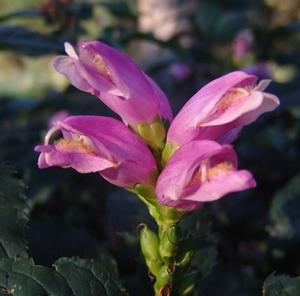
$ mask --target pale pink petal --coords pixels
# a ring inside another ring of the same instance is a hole
[[[180,146],[190,141],[202,139],[214,140],[220,143],[230,143],[237,137],[244,126],[251,123],[264,113],[272,111],[279,105],[279,101],[276,96],[263,92],[270,82],[269,80],[263,80],[255,87],[256,77],[253,75],[249,75],[240,71],[236,71],[225,75],[211,82],[198,91],[184,106],[174,119],[169,129],[167,137],[167,141]]]
[[[212,201],[221,198],[228,193],[246,190],[255,186],[255,181],[250,172],[243,170],[237,170],[237,157],[231,145],[221,145],[216,142],[204,140],[202,141],[193,141],[186,144],[179,148],[171,158],[161,173],[157,181],[156,192],[159,202],[168,206],[177,208],[178,210],[185,211],[193,210],[202,206],[204,202]]]
[[[234,170],[215,177],[211,180],[202,184],[198,191],[194,192],[193,194],[186,197],[185,200],[192,201],[208,202],[216,200],[222,198],[225,194],[236,192],[243,191],[256,186],[256,183],[252,175],[249,171],[243,170]]]
[[[95,95],[99,98],[110,108],[119,115],[126,124],[134,127],[142,123],[150,123],[158,117],[171,121],[172,117],[172,112],[166,97],[160,89],[138,66],[133,63],[127,55],[99,41],[82,41],[78,43],[78,56],[74,48],[66,42],[65,46],[68,56],[59,56],[54,61],[54,66],[56,70],[66,76],[75,87]]]
[[[72,58],[67,56],[58,56],[54,59],[53,64],[54,68],[60,73],[66,76],[70,81],[72,85],[83,91],[90,92],[92,92],[92,88],[91,86],[85,79],[78,70],[78,68],[76,65],[77,62]]]

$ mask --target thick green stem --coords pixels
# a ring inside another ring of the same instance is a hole
[[[146,264],[155,281],[154,288],[156,295],[162,295],[162,291],[167,291],[173,295],[189,295],[193,289],[192,278],[184,276],[185,271],[189,268],[194,252],[186,246],[181,234],[179,223],[186,215],[174,209],[159,204],[152,190],[148,188],[137,186],[134,191],[138,196],[147,206],[150,214],[156,222],[158,227],[158,232],[157,234],[151,230],[145,225],[142,225],[142,229],[140,235],[140,241],[142,252],[144,256]],[[181,290],[179,294],[175,290]]]

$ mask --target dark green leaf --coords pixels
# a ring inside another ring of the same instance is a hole
[[[23,211],[25,207],[24,198],[24,189],[25,185],[19,179],[14,176],[15,171],[12,168],[5,164],[1,163],[0,166],[0,258],[13,258],[21,256],[26,257],[27,255],[25,235],[26,218],[25,220]]]
[[[300,228],[300,219],[298,210],[300,205],[300,175],[297,175],[290,180],[287,185],[277,192],[272,202],[269,214],[271,225],[269,228],[271,235],[277,238],[282,239],[288,239],[294,236],[300,237],[300,233],[298,233]]]
[[[20,217],[17,209],[11,208],[0,207],[0,258],[6,257],[11,258],[22,256],[20,257],[26,257],[27,253],[26,249],[27,243],[24,237],[25,227],[26,223],[25,219]]]
[[[127,295],[126,291],[114,275],[111,274],[106,267],[93,260],[85,260],[78,258],[66,259],[68,258],[63,258],[58,260],[55,264],[56,270],[65,278],[69,285],[72,289],[74,295],[115,295]]]
[[[66,296],[74,295],[66,282],[62,276],[51,269],[40,266],[36,266],[31,259],[20,259],[15,261],[8,259],[2,259],[0,262],[0,286],[10,293],[17,296],[32,295],[45,296],[49,295]]]
[[[4,259],[0,260],[0,286],[2,290],[17,296],[31,295],[38,296],[48,295],[55,296],[115,296],[124,296],[128,295],[125,289],[120,283],[115,274],[111,274],[105,266],[93,260],[86,260],[78,258],[63,258],[58,260],[55,264],[55,269],[35,265],[32,259],[26,259],[22,258],[15,261],[10,259]]]
[[[15,177],[15,170],[7,164],[5,163],[0,163],[0,205],[1,207],[8,206],[12,207],[23,208],[24,206],[24,201],[25,197],[24,192],[25,186],[23,182],[19,179]]]
[[[270,275],[266,280],[264,283],[263,290],[263,296],[296,296],[300,295],[300,277],[292,278],[288,276],[284,275],[277,275],[279,276]]]

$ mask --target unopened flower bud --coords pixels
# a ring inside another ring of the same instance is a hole
[[[146,261],[147,266],[149,270],[152,274],[157,275],[157,274],[159,270],[162,266],[163,265],[159,254],[159,239],[156,233],[149,229],[147,225],[143,225],[140,232],[140,243],[142,252]]]
[[[135,128],[136,133],[139,134],[146,144],[155,150],[161,150],[163,149],[165,145],[166,131],[163,121],[159,118],[155,118],[151,123],[144,123],[138,124]]]

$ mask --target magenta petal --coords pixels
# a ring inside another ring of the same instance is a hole
[[[91,90],[91,85],[83,78],[78,69],[77,64],[76,66],[77,61],[72,58],[65,56],[59,56],[54,59],[53,64],[54,68],[60,73],[66,76],[70,81],[72,85],[83,91],[90,92]]]
[[[237,120],[237,124],[241,126],[244,125],[254,122],[262,113],[273,111],[280,103],[278,98],[274,95],[267,93],[259,93],[262,94],[262,99],[260,105],[255,109],[248,111],[250,112],[245,113],[238,118]],[[256,93],[253,94],[256,95]]]
[[[40,168],[44,168],[53,166],[70,167],[81,173],[99,172],[105,178],[110,182],[118,186],[131,188],[138,183],[143,183],[147,184],[156,168],[155,160],[147,147],[137,135],[136,135],[122,123],[112,118],[97,116],[71,116],[57,123],[46,136],[45,145],[37,146],[35,150],[41,153],[38,164]],[[48,144],[52,131],[60,130],[64,138],[53,144]]]
[[[252,176],[248,171],[242,170],[237,170],[237,156],[233,149],[230,145],[221,145],[216,142],[204,140],[202,141],[193,141],[180,147],[171,158],[164,169],[159,176],[156,187],[156,193],[159,201],[163,204],[184,211],[192,210],[202,206],[203,202],[206,202],[218,199],[229,193],[248,189],[255,186],[255,182]]]
[[[243,191],[256,186],[256,183],[251,173],[245,170],[235,170],[224,174],[224,175],[217,176],[210,181],[205,183],[200,187],[198,191],[197,191],[191,195],[186,197],[185,200],[190,201],[195,201],[208,202],[213,201],[219,199],[225,195],[229,193]]]
[[[228,108],[224,112],[214,119],[208,120],[200,125],[204,127],[207,126],[218,126],[233,122],[238,119],[239,119],[240,126],[248,124],[254,121],[262,114],[273,110],[279,105],[279,101],[277,97],[269,94],[256,91],[247,96],[242,100]]]
[[[98,172],[111,167],[113,167],[116,165],[114,163],[96,154],[92,153],[86,153],[74,152],[60,149],[58,145],[53,145],[51,151],[42,151],[45,153],[41,153],[39,158],[38,163],[39,168],[46,168],[54,166],[59,166],[67,168],[71,167],[80,173],[87,173]],[[41,149],[36,149],[41,151],[43,149],[39,148]]]
[[[151,123],[155,118],[160,117],[168,120],[172,120],[172,113],[167,99],[163,93],[157,85],[123,53],[99,41],[82,41],[78,43],[78,56],[70,44],[66,44],[66,52],[70,55],[67,57],[57,57],[54,61],[54,66],[58,71],[66,76],[74,86],[82,90],[97,96],[110,108],[120,116],[125,123],[131,126],[135,126],[141,123]]]

